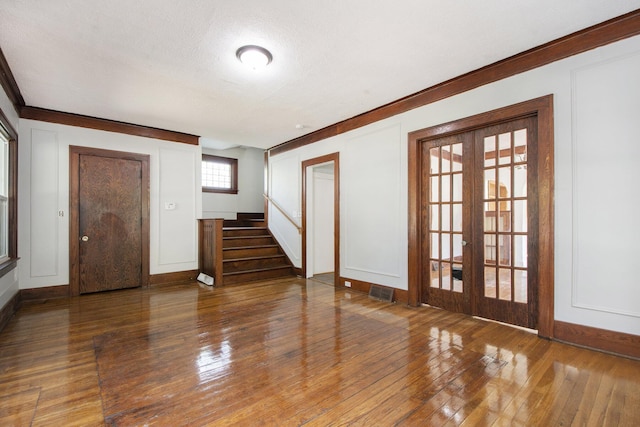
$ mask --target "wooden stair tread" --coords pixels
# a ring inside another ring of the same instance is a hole
[[[260,227],[242,226],[224,226],[223,231],[243,230],[265,230],[268,228],[264,227]]]
[[[271,235],[242,235],[238,236],[223,236],[223,240],[245,239],[268,238],[271,239]]]
[[[223,248],[223,251],[226,250],[247,249],[268,248],[278,247],[278,245],[276,244],[271,244],[267,245],[260,245],[246,246],[226,247]]]
[[[256,226],[252,224],[258,224],[262,225],[266,223],[265,222],[264,219],[240,219],[238,220],[224,220],[223,226],[226,227],[256,227]]]
[[[224,259],[223,262],[229,262],[247,261],[265,259],[279,258],[283,258],[286,256],[283,254],[274,254],[270,255],[256,256],[230,259]]]
[[[223,276],[230,276],[242,274],[255,273],[267,271],[279,270],[284,269],[291,269],[293,268],[289,265],[280,265],[278,266],[268,267],[256,269],[248,270],[244,270],[229,272],[223,272]]]

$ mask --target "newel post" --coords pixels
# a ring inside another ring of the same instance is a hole
[[[223,286],[223,219],[219,218],[217,219],[203,219],[199,220],[199,268],[200,272],[204,273],[214,278],[214,282],[216,286]]]

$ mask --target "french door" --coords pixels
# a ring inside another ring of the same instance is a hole
[[[529,267],[537,265],[537,189],[535,183],[536,163],[536,117],[528,117],[462,133],[423,141],[420,150],[422,167],[421,186],[422,290],[422,302],[452,311],[461,312],[531,328],[537,328],[537,280],[535,268]]]
[[[469,287],[472,281],[471,269],[466,266],[472,265],[472,252],[463,250],[471,239],[471,202],[472,174],[467,172],[472,168],[472,133],[465,133],[441,138],[423,143],[421,155],[423,165],[422,188],[428,189],[423,195],[423,236],[422,289],[422,301],[451,311],[471,313],[471,293]]]

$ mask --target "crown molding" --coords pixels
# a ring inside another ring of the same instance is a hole
[[[58,111],[35,107],[25,106],[20,109],[20,118],[35,120],[66,125],[93,129],[138,136],[194,145],[199,145],[199,137],[194,135],[144,126],[128,123]]]
[[[640,9],[639,9],[579,31],[454,78],[377,108],[275,146],[268,150],[271,155],[275,155],[335,136],[443,99],[453,96],[496,81],[549,64],[553,62],[640,34]]]
[[[5,56],[0,47],[0,84],[9,98],[18,114],[20,113],[20,109],[26,104],[9,66]]]
[[[0,47],[0,84],[14,107],[20,118],[94,129],[164,140],[195,145],[199,145],[199,137],[194,135],[128,123],[58,111],[37,107],[27,106],[22,95],[4,54]]]

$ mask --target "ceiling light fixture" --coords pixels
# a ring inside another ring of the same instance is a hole
[[[271,53],[266,49],[262,47],[254,45],[247,45],[239,48],[236,52],[236,57],[244,64],[255,70],[264,68],[272,61],[273,57]]]

